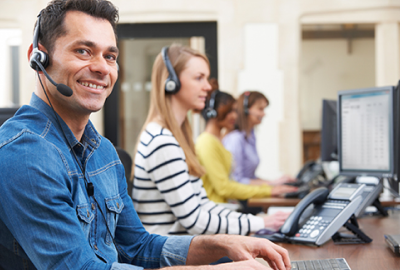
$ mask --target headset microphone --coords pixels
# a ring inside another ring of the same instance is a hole
[[[72,95],[73,93],[72,89],[66,85],[64,84],[58,84],[53,80],[51,78],[48,74],[45,69],[48,66],[49,62],[49,58],[48,54],[38,49],[38,45],[40,26],[40,21],[41,11],[38,16],[38,18],[36,26],[34,32],[34,36],[32,45],[33,49],[31,58],[30,59],[30,64],[31,68],[39,72],[39,68],[51,83],[56,86],[57,90],[63,95],[68,97]]]
[[[71,96],[73,93],[72,89],[66,85],[64,84],[57,84],[48,74],[43,66],[40,62],[33,58],[31,61],[34,61],[36,64],[44,74],[49,81],[54,85],[55,85],[57,90],[63,95],[67,97]]]

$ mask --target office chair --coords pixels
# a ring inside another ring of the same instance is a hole
[[[133,182],[131,180],[132,164],[133,162],[131,157],[130,154],[123,149],[119,147],[115,147],[119,157],[123,165],[125,170],[125,174],[127,183],[127,190],[130,197],[132,197]]]
[[[19,108],[20,107],[15,107],[13,108],[0,108],[0,126],[6,121],[14,115]]]

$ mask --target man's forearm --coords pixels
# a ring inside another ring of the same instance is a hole
[[[214,235],[210,236],[204,235],[194,237],[190,245],[188,254],[187,256],[186,265],[201,265],[208,264],[214,262],[223,257],[227,255],[226,241],[228,236],[226,235]]]

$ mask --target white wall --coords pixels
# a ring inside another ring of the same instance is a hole
[[[374,39],[357,39],[352,41],[352,46],[351,53],[348,52],[348,45],[347,41],[343,39],[323,40],[306,40],[302,42],[300,72],[300,81],[301,125],[303,130],[319,130],[321,127],[321,119],[322,99],[337,99],[337,91],[344,90],[371,87],[375,87],[375,46]]]
[[[245,38],[244,52],[245,60],[244,69],[239,72],[238,83],[238,87],[239,93],[249,90],[256,90],[261,92],[270,100],[270,105],[266,110],[266,116],[263,120],[262,124],[256,128],[257,146],[260,157],[260,164],[257,170],[257,175],[264,179],[272,179],[282,174],[279,162],[280,154],[280,149],[279,124],[283,117],[283,76],[282,72],[278,67],[278,24],[258,23],[252,24],[246,24],[244,28]]]
[[[17,29],[0,29],[0,52],[2,52],[2,55],[0,63],[0,107],[11,107],[14,105],[12,101],[12,93],[11,91],[12,87],[11,60],[10,46],[20,46],[21,42],[21,30]]]

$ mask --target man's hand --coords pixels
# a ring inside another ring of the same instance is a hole
[[[256,260],[254,259],[250,259],[252,260],[240,261],[241,262],[226,263],[217,265],[213,268],[211,269],[220,270],[264,270],[271,269],[266,266],[262,264]]]
[[[228,257],[235,261],[249,260],[255,258],[261,258],[265,260],[269,265],[272,269],[276,269],[283,270],[290,269],[290,261],[287,250],[273,243],[266,239],[249,237],[234,236],[230,236],[229,239],[225,239],[227,247],[231,247],[228,250]]]
[[[187,258],[187,265],[192,264],[198,265],[201,264],[207,264],[226,256],[235,261],[242,261],[243,265],[249,264],[250,265],[258,265],[251,261],[255,258],[262,258],[269,264],[272,269],[277,270],[285,270],[290,269],[290,261],[287,250],[265,239],[233,235],[215,235],[211,236],[198,236],[194,237],[190,246]],[[248,268],[251,269],[264,269],[262,268]],[[236,269],[234,268],[225,268],[228,269]]]
[[[162,268],[164,270],[265,270],[272,269],[253,259],[250,260],[236,262],[226,263],[224,263],[216,265],[212,265],[192,266],[177,266]]]

